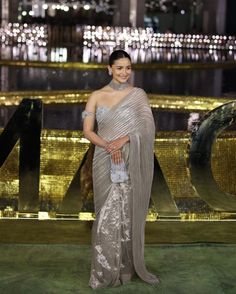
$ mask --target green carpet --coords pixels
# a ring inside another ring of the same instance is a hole
[[[85,245],[16,245],[1,244],[0,247],[0,294],[29,294],[47,294],[74,293],[78,294],[95,293],[118,293],[137,294],[141,293],[146,294],[150,293],[177,294],[219,294],[223,293],[232,294],[236,294],[236,245],[202,244],[186,245],[147,245],[145,251],[146,263],[149,270],[157,274],[161,280],[161,284],[157,286],[152,286],[147,284],[136,278],[132,282],[120,287],[98,290],[92,290],[87,286],[89,277],[91,251],[89,246]]]

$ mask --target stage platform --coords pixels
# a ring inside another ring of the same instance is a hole
[[[91,244],[91,235],[92,221],[83,221],[66,219],[62,220],[14,219],[0,219],[0,244],[84,244]],[[236,244],[236,220],[206,221],[207,220],[199,221],[162,220],[152,222],[146,222],[146,244],[168,244],[211,243]]]

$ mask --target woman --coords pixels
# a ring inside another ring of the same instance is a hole
[[[152,113],[145,93],[142,89],[131,86],[128,82],[131,75],[131,58],[124,50],[116,50],[110,56],[108,70],[113,79],[110,83],[101,89],[92,93],[83,112],[84,122],[84,136],[96,146],[93,161],[93,178],[94,200],[96,219],[94,223],[92,236],[93,242],[93,253],[90,280],[89,284],[92,288],[96,288],[119,285],[129,281],[135,272],[140,278],[149,283],[154,284],[159,282],[158,278],[146,270],[144,259],[144,233],[145,221],[149,203],[153,173],[153,146],[155,134],[155,128]],[[94,131],[95,119],[97,123],[98,131]]]

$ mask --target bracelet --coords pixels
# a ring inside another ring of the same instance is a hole
[[[87,117],[96,115],[92,112],[84,111],[82,113],[82,120],[83,120]]]

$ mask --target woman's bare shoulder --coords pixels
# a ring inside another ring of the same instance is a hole
[[[101,98],[105,96],[103,95],[109,94],[111,92],[109,88],[109,87],[106,86],[102,88],[97,90],[93,91],[90,96],[90,99],[97,101]]]
[[[98,98],[109,92],[110,92],[109,88],[108,86],[104,86],[104,87],[94,91],[91,93],[90,97],[94,97],[96,100],[96,96]]]
[[[102,88],[94,91],[91,93],[88,99],[88,104],[92,105],[96,105],[98,104],[100,99],[109,92],[109,87],[106,86]]]
[[[101,95],[101,90],[99,89],[100,90],[96,90],[92,92],[89,96],[89,100],[92,101],[96,101]]]

